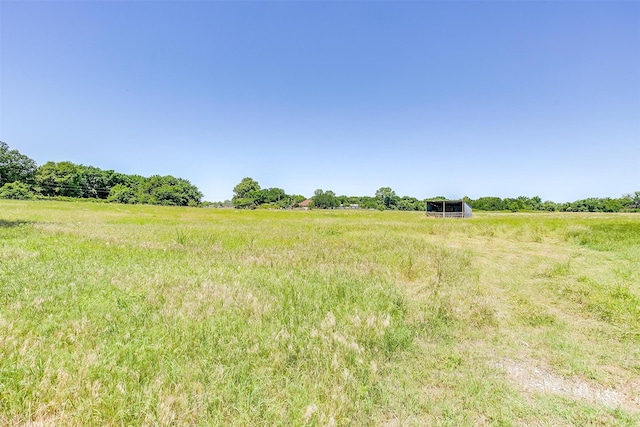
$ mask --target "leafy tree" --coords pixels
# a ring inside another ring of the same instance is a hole
[[[57,163],[50,161],[38,168],[36,175],[36,182],[42,194],[46,196],[55,196],[78,197],[82,197],[82,192],[80,175],[78,169],[75,164],[67,161]]]
[[[233,190],[235,195],[239,197],[246,197],[259,191],[260,191],[260,186],[258,182],[253,179],[249,177],[246,177],[241,180],[241,182],[235,186]]]
[[[232,204],[234,208],[239,209],[254,209],[256,208],[255,199],[249,198],[243,198],[235,197],[235,195],[232,199]]]
[[[83,198],[96,198],[105,199],[109,197],[111,187],[115,184],[112,184],[115,173],[113,170],[104,170],[91,166],[77,165],[77,169],[79,176],[80,183]]]
[[[166,176],[154,175],[140,183],[138,190],[138,199],[141,203],[156,204],[174,206],[182,206],[199,205],[203,194],[187,180],[180,178],[176,178],[170,175]]]
[[[551,201],[544,201],[540,206],[540,210],[552,212],[557,210],[558,209],[557,204]]]
[[[261,204],[264,203],[280,204],[281,202],[285,202],[288,206],[288,197],[284,190],[279,188],[271,188],[267,189],[263,189],[259,191],[259,196],[257,202]]]
[[[160,186],[153,189],[152,195],[158,204],[163,205],[179,206],[183,205],[182,193],[178,187],[174,185],[168,184],[164,184]]]
[[[517,212],[522,209],[524,208],[524,204],[522,200],[520,199],[506,198],[502,201],[502,205],[504,209],[508,209],[512,212]]]
[[[321,189],[317,189],[314,193],[312,200],[313,207],[323,209],[332,209],[339,206],[341,204],[333,191],[327,191],[325,192]]]
[[[15,182],[20,182],[28,184],[33,184],[34,182],[37,168],[35,161],[16,150],[11,150],[5,142],[0,141],[0,186],[2,186],[6,183]]]
[[[542,210],[542,200],[539,196],[535,196],[530,199],[529,199],[527,208],[531,210]]]
[[[376,198],[368,196],[364,196],[360,198],[360,207],[366,209],[373,209],[377,208],[378,204]]]
[[[623,209],[633,211],[640,210],[640,191],[637,191],[632,194],[626,194],[622,196],[621,202],[623,205]]]
[[[339,205],[337,206],[347,206],[349,205],[348,196],[344,195],[341,195],[336,197],[336,200],[337,198]]]
[[[34,193],[32,192],[27,184],[21,182],[15,181],[16,182],[5,183],[0,189],[0,199],[8,199],[25,200],[29,200],[34,198]]]
[[[260,192],[260,186],[258,182],[249,177],[244,177],[240,183],[235,186],[233,190],[234,194],[232,201],[234,208],[243,209],[248,209],[255,208],[260,202],[262,195]]]
[[[126,204],[134,204],[138,202],[136,195],[136,191],[132,188],[122,184],[117,184],[111,188],[107,201],[114,202]]]
[[[421,201],[413,197],[403,196],[397,203],[397,208],[400,210],[411,211],[424,210],[424,202]]]
[[[361,199],[360,197],[352,196],[347,198],[347,203],[350,205],[361,205]]]
[[[383,209],[395,209],[399,199],[395,192],[391,188],[387,187],[382,187],[376,191],[375,196],[379,203],[377,203],[385,208]]]
[[[489,211],[495,211],[502,210],[506,209],[502,199],[498,197],[482,197],[476,200],[470,200],[470,204],[473,209]]]

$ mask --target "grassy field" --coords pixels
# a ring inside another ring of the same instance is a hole
[[[0,201],[0,425],[291,425],[334,426],[361,425],[401,426],[448,425],[631,426],[640,424],[640,214],[477,214],[470,220],[427,219],[422,213],[363,211],[245,211],[81,203]]]

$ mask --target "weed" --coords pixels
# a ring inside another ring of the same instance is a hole
[[[175,240],[177,244],[182,245],[186,245],[189,239],[186,231],[182,229],[176,229],[176,233]]]

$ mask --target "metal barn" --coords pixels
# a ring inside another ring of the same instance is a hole
[[[426,200],[426,215],[430,217],[457,218],[470,218],[472,215],[472,209],[470,205],[461,200]]]

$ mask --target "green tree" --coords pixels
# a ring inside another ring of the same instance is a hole
[[[519,199],[509,198],[505,198],[502,203],[503,207],[504,208],[509,210],[513,212],[517,212],[525,207],[524,202],[522,199],[518,198]]]
[[[635,211],[640,209],[640,191],[636,191],[636,192],[623,195],[621,201],[624,210],[628,210]]]
[[[257,181],[249,177],[244,177],[240,183],[235,186],[233,190],[234,194],[232,201],[234,208],[241,209],[251,209],[256,207],[260,203],[261,199],[260,186]]]
[[[0,141],[0,186],[2,186],[6,183],[15,182],[21,182],[27,184],[34,184],[37,167],[35,161],[16,150],[11,150],[9,146],[4,142]]]
[[[378,205],[384,207],[384,209],[396,209],[397,204],[399,200],[399,198],[396,194],[391,188],[387,187],[382,187],[376,191],[375,196],[378,201]]]
[[[94,198],[105,199],[109,196],[112,185],[110,185],[111,177],[115,172],[111,170],[106,171],[92,166],[77,165],[76,169],[78,170],[80,185],[82,192],[81,198]]]
[[[403,198],[399,201],[397,206],[399,210],[407,211],[411,211],[416,210],[414,205],[411,200],[405,199],[407,198]]]
[[[80,175],[76,165],[68,161],[55,163],[50,161],[38,168],[36,175],[36,182],[42,194],[46,196],[82,197],[82,192]]]
[[[362,202],[361,203],[361,198],[356,196],[352,196],[347,198],[347,203],[350,205],[358,205],[360,206]]]
[[[167,176],[154,175],[142,181],[139,186],[137,195],[138,201],[142,203],[175,206],[188,206],[199,205],[202,198],[202,193],[186,179],[178,178],[169,175]]]
[[[502,199],[498,197],[482,197],[475,200],[470,200],[470,204],[473,209],[488,211],[495,211],[502,210],[506,209],[505,205]]]
[[[376,198],[369,196],[364,196],[360,198],[360,207],[366,209],[373,209],[377,208],[378,204]]]
[[[527,207],[527,208],[533,210],[542,210],[542,200],[539,196],[535,196],[528,200],[530,201]]]
[[[269,188],[267,189],[263,189],[259,191],[259,197],[256,202],[261,204],[265,203],[274,204],[279,206],[283,203],[288,206],[289,202],[289,198],[283,189],[277,188]]]
[[[397,203],[397,208],[400,210],[411,211],[424,210],[424,203],[417,199],[413,197],[403,196]]]
[[[16,182],[5,183],[0,189],[0,199],[8,199],[25,200],[29,200],[34,198],[34,193],[32,192],[27,184],[21,182],[15,181]]]
[[[314,193],[312,200],[313,207],[321,209],[332,209],[339,206],[340,203],[336,196],[334,192],[329,190],[325,192],[321,189],[317,189]]]
[[[544,201],[540,206],[540,210],[552,212],[558,210],[558,208],[557,204],[551,201]]]
[[[110,189],[110,191],[107,201],[112,202],[127,204],[134,204],[138,202],[136,191],[132,188],[122,184],[117,184]]]
[[[622,201],[621,199],[611,198],[607,198],[603,200],[603,211],[606,212],[618,212],[622,211],[624,206]]]

